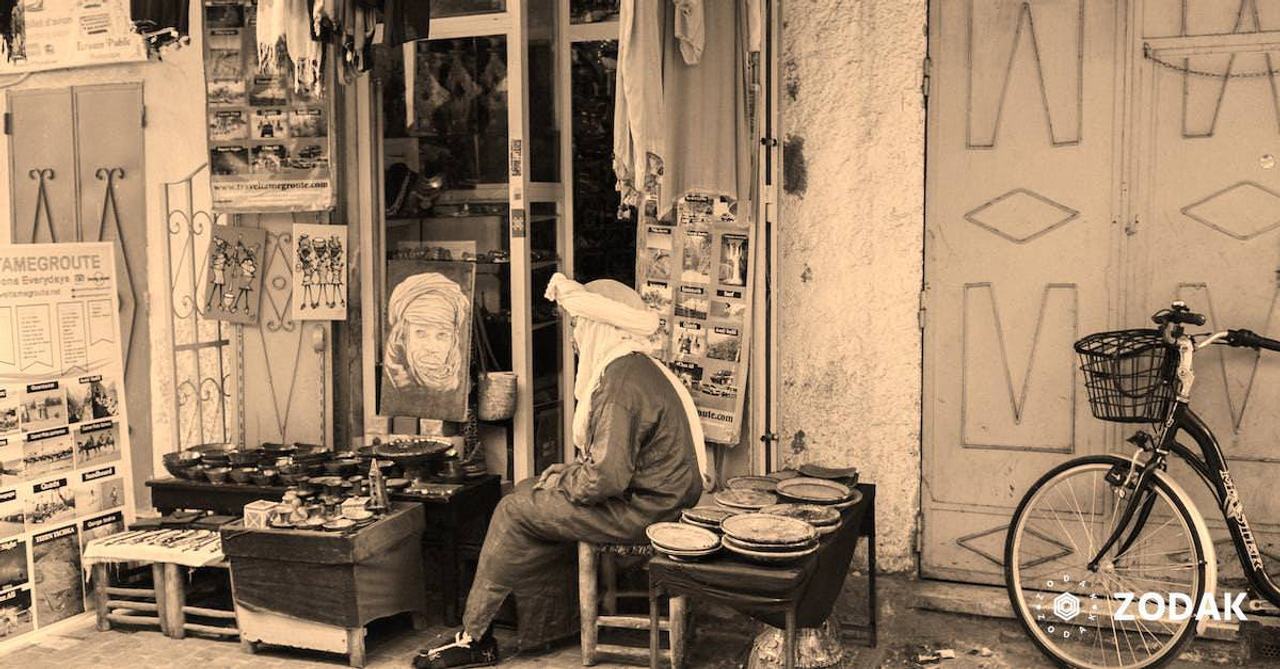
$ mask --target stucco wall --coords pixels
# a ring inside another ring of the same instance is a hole
[[[922,278],[924,143],[924,113],[921,84],[926,45],[926,0],[783,0],[781,115],[784,144],[784,196],[779,233],[780,446],[783,464],[815,463],[859,467],[863,478],[878,485],[878,555],[883,568],[896,571],[913,569],[912,537],[918,505],[920,454],[921,339],[916,315]]]

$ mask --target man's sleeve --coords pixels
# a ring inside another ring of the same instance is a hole
[[[561,487],[574,503],[585,505],[597,504],[609,498],[619,496],[629,487],[634,469],[634,460],[638,430],[636,416],[632,411],[615,402],[608,402],[594,406],[591,419],[592,429],[586,457],[580,466],[572,467],[565,472],[561,481]]]

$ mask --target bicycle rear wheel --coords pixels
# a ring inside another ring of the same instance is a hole
[[[1128,466],[1128,461],[1114,456],[1092,456],[1069,461],[1048,472],[1029,489],[1012,518],[1006,541],[1005,564],[1006,586],[1015,615],[1041,651],[1062,665],[1087,669],[1142,669],[1162,666],[1176,657],[1178,649],[1194,634],[1194,616],[1180,618],[1162,607],[1161,616],[1144,618],[1143,613],[1154,613],[1154,606],[1139,607],[1143,595],[1169,603],[1173,594],[1186,597],[1192,614],[1205,590],[1205,562],[1200,538],[1188,506],[1162,480],[1155,479],[1150,492],[1151,508],[1146,520],[1129,541],[1136,519],[1094,572],[1086,567],[1111,533],[1132,491],[1123,491],[1105,478],[1114,465]],[[1132,602],[1126,606],[1120,593],[1131,593]]]

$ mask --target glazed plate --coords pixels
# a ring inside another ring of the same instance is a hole
[[[752,490],[769,493],[774,492],[779,480],[770,477],[760,476],[738,476],[729,479],[727,483],[727,488],[734,490]]]
[[[716,503],[728,508],[753,511],[765,506],[777,503],[777,496],[771,493],[749,490],[736,490],[730,489],[717,492],[712,496]]]
[[[839,510],[844,510],[858,503],[863,498],[861,491],[854,489],[850,497],[844,501],[830,506],[833,508]]]
[[[849,487],[837,482],[824,479],[808,477],[799,477],[780,482],[778,486],[778,493],[788,498],[806,502],[821,504],[837,504],[848,500],[853,493]]]
[[[738,548],[746,550],[769,553],[788,553],[801,552],[817,546],[818,542],[817,535],[813,540],[791,544],[764,544],[744,541],[725,536],[722,542],[723,545],[731,544]]]
[[[819,549],[816,544],[809,548],[788,552],[768,552],[751,550],[726,542],[725,549],[752,561],[764,564],[777,564],[790,562],[812,554]]]
[[[799,467],[799,473],[804,476],[808,477],[832,480],[852,479],[858,477],[858,470],[852,467],[846,468],[841,468],[827,467],[815,464],[804,464]]]
[[[682,513],[682,518],[694,524],[714,526],[718,528],[721,521],[731,516],[736,515],[741,512],[735,509],[719,506],[700,506],[689,509],[685,509]]]
[[[724,520],[721,524],[724,533],[730,537],[752,544],[792,545],[815,541],[817,534],[816,529],[807,522],[788,517],[756,513],[738,515]]]
[[[805,521],[819,529],[826,526],[834,526],[840,523],[840,512],[832,506],[827,505],[785,503],[763,507],[759,512],[765,514],[778,515]]]
[[[666,522],[660,522],[649,526],[646,530],[646,534],[656,549],[660,550],[665,553],[700,553],[714,550],[719,546],[720,538],[714,533],[709,530],[684,523]]]
[[[353,521],[345,518],[338,518],[333,520],[323,523],[323,529],[329,531],[341,531],[353,528],[357,524]]]

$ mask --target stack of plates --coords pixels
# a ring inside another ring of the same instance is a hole
[[[719,533],[721,520],[742,512],[737,510],[719,506],[700,506],[689,509],[685,509],[682,513],[681,522]]]
[[[806,522],[813,526],[820,535],[830,534],[840,527],[841,517],[839,510],[831,506],[808,504],[785,503],[763,507],[759,513],[789,517]]]
[[[782,516],[759,513],[746,513],[727,518],[720,524],[724,533],[723,544],[726,549],[750,560],[766,564],[785,563],[812,554],[818,550],[818,532],[813,526],[803,520]]]
[[[668,522],[661,522],[648,526],[646,533],[656,551],[677,560],[693,560],[713,554],[720,548],[720,537],[710,530],[684,523]]]
[[[861,498],[860,492],[838,482],[819,478],[807,477],[797,477],[780,482],[777,487],[777,491],[780,496],[794,502],[833,506],[838,509],[845,509],[858,502]]]
[[[778,483],[778,479],[766,476],[739,476],[728,479],[727,488],[737,490],[751,490],[769,493],[773,493]]]
[[[731,489],[726,489],[713,494],[714,501],[721,506],[742,511],[754,511],[766,506],[777,503],[779,498],[773,493],[753,490]]]

